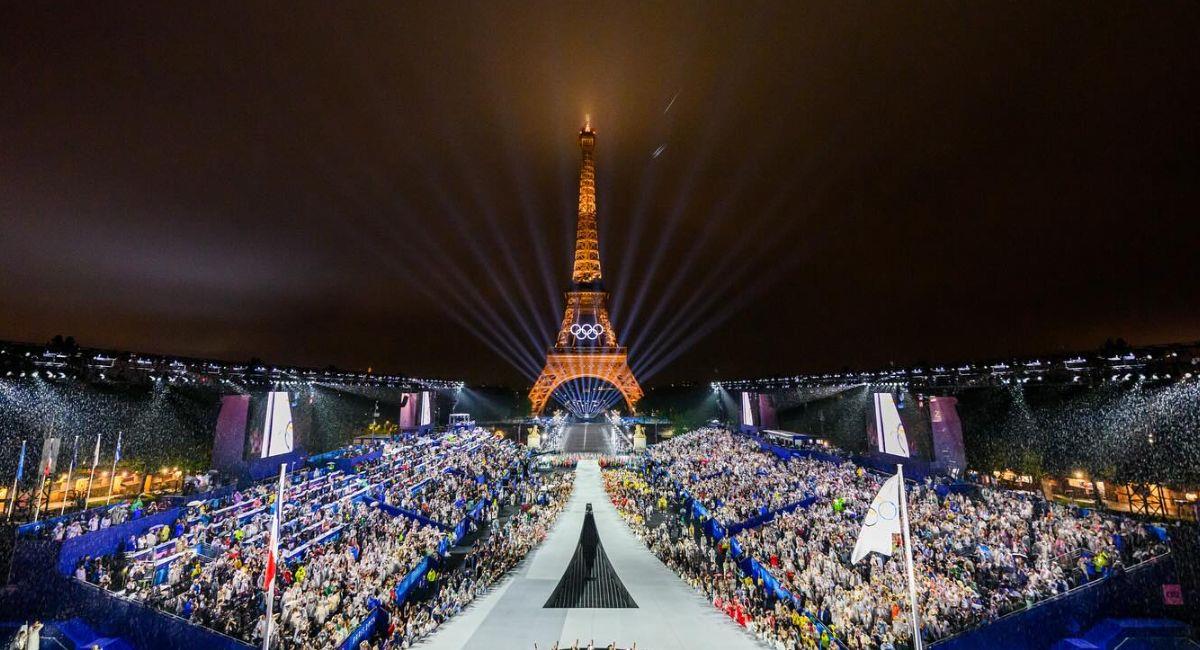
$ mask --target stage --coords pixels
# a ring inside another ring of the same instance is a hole
[[[596,460],[582,460],[578,466],[573,496],[545,542],[488,593],[426,640],[414,646],[423,650],[488,650],[500,648],[548,650],[558,640],[560,647],[569,647],[577,638],[583,648],[593,639],[598,648],[615,641],[618,647],[629,648],[635,641],[639,650],[760,649],[756,640],[679,579],[633,535],[606,496]],[[637,608],[571,609],[544,608],[576,552],[588,502],[592,504],[596,529],[608,559]],[[580,428],[572,433],[592,439],[604,425],[571,425]]]

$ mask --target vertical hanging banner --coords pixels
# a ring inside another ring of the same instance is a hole
[[[432,407],[433,393],[430,391],[423,391],[420,395],[420,426],[428,426],[432,424],[433,417],[432,414]]]
[[[289,393],[280,391],[268,392],[266,410],[261,457],[266,458],[294,451],[294,427]]]
[[[880,452],[897,456],[910,457],[910,448],[905,429],[893,393],[874,393],[875,417],[875,432],[877,448]]]
[[[741,394],[741,424],[743,428],[755,427],[755,421],[751,398],[751,393],[744,391]]]
[[[417,422],[419,395],[418,393],[405,393],[401,396],[398,422],[400,429],[410,429],[417,427]]]
[[[757,394],[760,419],[760,426],[766,429],[775,428],[779,427],[773,397],[765,393]]]
[[[967,468],[961,421],[956,408],[957,399],[953,397],[931,397],[929,401],[930,416],[935,458],[938,462],[944,463],[946,467],[961,472]]]
[[[250,402],[250,395],[246,394],[222,395],[220,409],[215,427],[212,456],[212,469],[232,474],[239,472],[243,463],[247,447],[246,435]]]

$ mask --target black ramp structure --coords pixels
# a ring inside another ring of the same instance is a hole
[[[544,608],[638,608],[637,603],[632,598],[609,561],[600,540],[592,511],[592,505],[588,502],[578,544],[568,566]]]

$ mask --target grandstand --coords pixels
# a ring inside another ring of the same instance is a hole
[[[280,592],[279,647],[356,647],[360,644],[413,643],[432,648],[488,648],[505,638],[516,647],[570,647],[574,642],[644,648],[751,647],[910,647],[902,586],[895,556],[856,567],[847,557],[867,504],[887,476],[826,444],[782,444],[786,436],[706,427],[652,446],[647,455],[574,459],[584,427],[560,421],[562,462],[537,468],[529,451],[484,429],[450,428],[346,447],[288,471],[279,518]],[[1188,647],[1191,628],[1166,616],[1155,591],[1175,573],[1170,537],[1184,532],[1114,514],[1058,505],[1027,494],[930,475],[909,487],[921,588],[923,641],[945,648],[1006,647],[1045,648]],[[155,512],[123,502],[98,511],[134,510],[135,514],[66,537],[62,521],[24,531],[17,548],[8,594],[22,593],[22,609],[50,622],[41,635],[72,647],[252,647],[263,642],[261,575],[276,504],[276,481],[269,479],[169,500]],[[1031,638],[1030,626],[1059,631],[1057,638]]]
[[[1200,300],[1196,300],[1196,215],[1200,199],[1200,2],[1150,3],[524,2],[100,3],[8,2],[0,26],[0,465],[0,650],[1200,650]]]

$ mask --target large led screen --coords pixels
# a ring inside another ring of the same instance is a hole
[[[285,391],[273,391],[260,395],[252,395],[246,435],[246,458],[266,458],[291,452],[303,446],[304,437],[311,427],[311,401],[298,393],[294,395]]]
[[[910,457],[908,438],[893,393],[874,393],[875,431],[878,451],[898,456]]]

